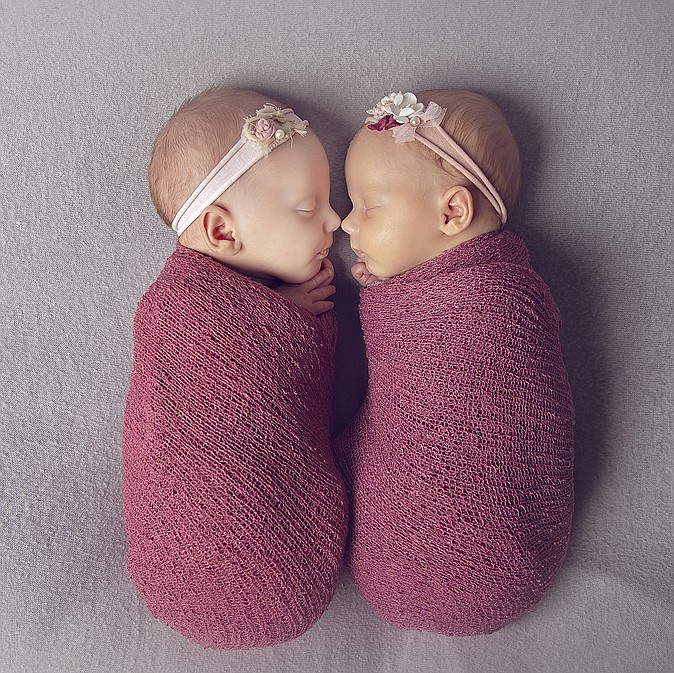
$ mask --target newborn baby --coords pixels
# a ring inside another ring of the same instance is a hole
[[[379,616],[400,627],[453,635],[473,635],[494,632],[532,607],[550,586],[567,551],[573,508],[573,406],[559,341],[560,315],[547,286],[533,270],[523,241],[502,227],[519,188],[519,152],[502,113],[490,100],[469,91],[435,91],[389,95],[369,111],[368,124],[359,130],[347,153],[346,178],[353,209],[342,225],[359,260],[351,270],[361,285],[360,312],[369,366],[369,392],[355,420],[336,443],[336,455],[347,482],[352,518],[346,560],[357,586]]]
[[[332,460],[329,435],[333,358],[337,332],[330,303],[332,268],[326,258],[340,220],[329,204],[329,168],[323,147],[308,125],[291,111],[252,91],[213,88],[184,103],[158,133],[149,168],[151,195],[160,215],[181,237],[161,274],[140,300],[134,322],[134,361],[124,421],[124,517],[129,546],[128,566],[131,579],[155,617],[205,647],[235,649],[273,645],[300,635],[319,619],[333,595],[343,556],[347,510],[343,483]]]

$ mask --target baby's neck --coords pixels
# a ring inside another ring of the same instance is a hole
[[[254,276],[249,274],[242,274],[246,275],[254,281],[269,288],[273,289],[277,287],[283,283],[275,278]]]

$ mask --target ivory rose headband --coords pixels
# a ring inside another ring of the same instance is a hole
[[[438,104],[431,102],[426,106],[418,102],[415,94],[398,92],[384,97],[371,109],[367,111],[368,128],[375,131],[391,130],[396,144],[417,140],[437,154],[461,173],[484,194],[498,214],[503,225],[507,219],[506,206],[495,187],[475,162],[446,132],[440,125],[446,113]]]
[[[280,109],[275,105],[268,103],[251,117],[245,118],[240,140],[236,143],[198,186],[177,213],[171,225],[178,235],[182,234],[191,223],[196,220],[204,209],[218,198],[240,177],[258,161],[296,134],[303,136],[307,134],[308,121],[300,119],[290,108]]]

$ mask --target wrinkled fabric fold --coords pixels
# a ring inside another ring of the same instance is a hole
[[[124,518],[129,547],[128,566],[130,577],[150,610],[158,619],[204,647],[242,649],[272,645],[292,639],[310,628],[325,610],[333,595],[343,558],[347,508],[343,483],[332,458],[329,435],[333,359],[337,329],[332,312],[316,317],[276,293],[212,259],[179,244],[158,278],[140,300],[134,322],[134,361],[125,413],[123,439],[124,487]]]
[[[355,583],[376,613],[395,626],[450,635],[476,635],[494,632],[534,606],[552,583],[567,552],[573,509],[573,404],[559,340],[560,315],[547,286],[532,268],[524,242],[506,230],[480,236],[397,277],[361,290],[360,313],[368,358],[369,384],[367,396],[354,421],[336,441],[335,453],[351,499],[351,526],[346,559]]]

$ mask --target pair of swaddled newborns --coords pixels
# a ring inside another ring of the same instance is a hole
[[[490,634],[534,606],[552,582],[566,553],[573,509],[573,407],[559,342],[560,315],[547,287],[532,269],[524,242],[502,227],[519,190],[519,152],[503,115],[491,101],[473,92],[441,90],[385,96],[376,104],[349,147],[345,174],[353,209],[342,225],[359,260],[351,271],[361,285],[360,312],[368,359],[368,396],[350,426],[332,443],[329,430],[336,326],[331,306],[333,268],[327,256],[340,220],[329,204],[329,169],[325,152],[306,120],[255,92],[217,87],[185,102],[162,128],[154,144],[149,173],[151,193],[159,215],[179,234],[176,250],[139,303],[134,323],[134,361],[124,421],[124,512],[131,579],[155,617],[204,646],[230,649],[269,646],[294,638],[312,626],[330,604],[344,559],[363,597],[382,618],[398,626],[450,635]]]

